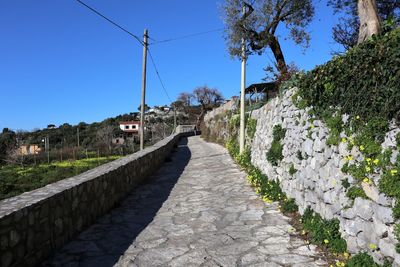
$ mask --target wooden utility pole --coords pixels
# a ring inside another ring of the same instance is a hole
[[[145,111],[145,101],[146,81],[146,76],[147,56],[147,50],[148,42],[147,44],[148,36],[148,31],[146,28],[144,31],[143,49],[142,76],[142,93],[141,100],[140,129],[139,128],[140,136],[140,150],[144,150],[144,137],[145,117],[144,115]]]
[[[242,38],[242,53],[241,74],[241,88],[240,109],[240,126],[239,139],[240,137],[239,143],[240,153],[243,153],[245,145],[245,89],[246,79],[246,57],[245,44],[245,40],[243,36]],[[244,5],[242,9],[243,14],[243,18],[246,14],[246,6]]]
[[[77,128],[77,145],[79,149],[80,146],[80,138],[79,125]]]

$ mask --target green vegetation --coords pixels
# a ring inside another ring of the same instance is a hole
[[[293,198],[289,198],[284,200],[281,202],[281,210],[286,213],[289,212],[297,212],[298,210],[298,206]]]
[[[396,118],[397,114],[400,109],[400,93],[398,89],[400,86],[400,65],[398,61],[400,57],[400,27],[380,37],[375,37],[350,50],[342,56],[336,57],[330,61],[301,76],[298,82],[299,89],[298,94],[302,100],[306,102],[307,106],[313,106],[316,113],[320,114],[332,107],[339,108],[342,114],[346,113],[352,117],[359,116],[361,121],[367,122],[369,118],[373,118],[377,117],[386,119],[384,121]]]
[[[251,185],[255,188],[256,193],[260,195],[266,202],[278,201],[286,199],[286,195],[282,191],[278,181],[271,180],[257,168],[251,164],[250,148],[249,150],[248,146],[242,154],[239,153],[239,146],[237,141],[235,137],[231,137],[226,144],[226,147],[229,153],[232,157],[248,174],[247,179]]]
[[[286,129],[283,129],[281,125],[275,125],[273,129],[273,140],[271,144],[271,148],[268,151],[266,155],[268,160],[273,166],[277,166],[279,162],[283,159],[282,150],[283,150],[283,146],[280,141],[285,137]]]
[[[341,185],[346,189],[348,189],[350,186],[350,184],[347,178],[346,178],[341,181]]]
[[[292,163],[289,169],[289,173],[292,177],[297,171],[297,170],[294,166]]]
[[[381,266],[374,262],[373,258],[365,252],[363,252],[355,255],[346,263],[346,267],[367,267],[365,266],[372,267],[377,267]]]
[[[248,118],[246,126],[247,132],[248,137],[251,139],[253,139],[256,131],[257,121],[257,120],[252,118]]]
[[[354,200],[358,197],[364,198],[366,199],[368,198],[365,193],[363,189],[358,186],[351,186],[351,187],[347,189],[346,196],[353,200]]]
[[[19,166],[6,165],[1,167],[0,172],[0,199],[8,198],[29,191],[42,187],[46,185],[81,173],[105,163],[121,158],[118,156],[111,156],[109,157],[92,158],[72,161],[55,162],[50,164],[41,164],[34,166],[24,168]]]
[[[347,249],[347,245],[345,240],[341,236],[339,229],[339,220],[337,219],[328,220],[324,219],[318,214],[313,211],[310,207],[307,207],[301,219],[302,224],[305,230],[308,231],[311,237],[311,241],[319,245],[324,245],[328,247],[332,252],[339,253],[344,253]]]

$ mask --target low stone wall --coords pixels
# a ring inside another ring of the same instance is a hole
[[[181,137],[188,134],[178,134],[169,137],[144,150],[101,166],[74,177],[63,180],[0,202],[0,266],[4,267],[13,266],[36,266],[59,248],[110,210],[146,177],[157,169],[171,152],[174,146]]]

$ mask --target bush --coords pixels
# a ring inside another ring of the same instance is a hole
[[[247,124],[246,126],[247,130],[247,134],[250,139],[253,139],[256,131],[257,121],[256,119],[250,118],[247,120]]]
[[[297,212],[298,210],[298,206],[293,198],[289,198],[282,201],[281,206],[281,210],[284,212]]]
[[[346,195],[348,197],[351,199],[355,200],[358,196],[359,197],[367,199],[368,198],[365,193],[363,189],[358,186],[350,186],[352,187],[348,188]]]
[[[294,166],[292,163],[289,169],[289,173],[292,177],[297,171],[297,170]]]
[[[332,252],[339,253],[344,253],[347,249],[347,245],[345,240],[341,236],[339,229],[339,220],[337,219],[327,220],[322,218],[319,214],[315,213],[310,207],[307,207],[301,219],[304,229],[308,231],[311,237],[311,241],[319,245],[325,245],[330,248]]]
[[[283,145],[279,142],[273,141],[271,145],[271,147],[268,151],[266,155],[267,157],[267,159],[273,166],[277,166],[279,162],[283,159],[283,153],[282,155]]]
[[[337,57],[325,64],[320,66],[300,77],[298,83],[299,89],[298,93],[308,106],[314,106],[320,113],[332,107],[340,108],[341,112],[348,114],[352,117],[358,116],[363,120],[373,117],[384,118],[384,121],[394,118],[398,120],[398,115],[400,108],[400,92],[398,89],[400,86],[400,28],[399,28],[380,37],[373,37],[371,41],[367,41],[352,49],[342,56]]]
[[[379,267],[379,265],[378,264],[374,262],[373,258],[365,252],[363,252],[355,255],[347,262],[346,267]]]
[[[277,166],[279,162],[283,159],[283,153],[282,155],[283,146],[280,141],[284,138],[287,129],[283,129],[281,125],[275,125],[273,129],[273,140],[271,144],[271,147],[266,154],[267,159],[273,166]]]

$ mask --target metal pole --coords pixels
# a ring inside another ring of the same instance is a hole
[[[243,36],[242,41],[242,54],[241,75],[241,88],[240,109],[240,132],[239,134],[240,138],[239,143],[240,149],[240,153],[243,153],[245,145],[245,99],[246,69],[246,60],[245,41]],[[244,5],[242,9],[243,14],[244,16],[246,12],[246,8]]]
[[[145,110],[145,100],[146,80],[146,75],[147,55],[147,48],[148,44],[147,41],[148,35],[148,31],[146,28],[144,31],[144,39],[143,44],[144,42],[143,48],[142,77],[142,89],[141,104],[141,108],[140,113],[141,111],[140,118],[140,150],[144,150],[144,136],[145,118],[144,114]]]

